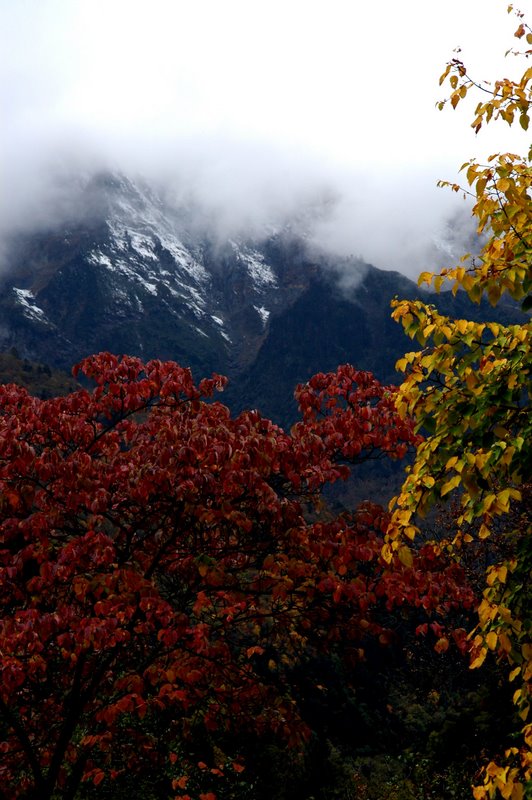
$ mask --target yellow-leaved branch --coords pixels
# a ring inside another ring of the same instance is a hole
[[[382,555],[390,562],[394,551],[404,552],[418,533],[420,520],[434,504],[458,500],[454,534],[441,544],[459,560],[465,546],[488,547],[492,534],[505,540],[502,557],[488,568],[476,627],[470,634],[472,668],[479,668],[491,653],[506,667],[513,686],[515,710],[522,729],[519,745],[507,747],[486,765],[479,785],[472,788],[476,800],[500,797],[518,800],[532,795],[532,725],[530,721],[530,681],[532,677],[531,608],[532,547],[529,510],[531,478],[530,348],[531,326],[525,314],[531,307],[532,223],[532,148],[524,155],[509,153],[492,155],[484,165],[469,161],[461,166],[468,184],[463,190],[474,198],[473,213],[485,241],[478,256],[465,255],[459,264],[435,273],[423,271],[418,280],[439,290],[448,284],[455,294],[462,289],[477,304],[484,295],[494,307],[505,293],[520,305],[524,315],[520,324],[481,323],[443,316],[432,306],[419,301],[394,300],[392,316],[421,348],[400,358],[396,366],[404,375],[397,402],[401,414],[414,416],[418,430],[425,434],[399,495],[391,501],[392,520]],[[532,103],[532,67],[527,66],[519,81],[499,80],[488,86],[472,79],[462,61],[452,59],[441,76],[440,85],[448,81],[451,89],[449,101],[454,109],[474,90],[481,93],[472,124],[477,133],[484,125],[500,119],[510,125],[517,121],[527,131]],[[508,8],[518,16],[517,40],[532,46],[532,32],[521,12]],[[507,51],[526,59],[532,55],[532,49]],[[463,189],[456,184],[441,182],[455,191]]]

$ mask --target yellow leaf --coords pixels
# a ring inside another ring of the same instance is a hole
[[[494,762],[490,762],[486,769],[486,773],[488,776],[496,778],[500,780],[505,781],[508,771],[508,767],[502,767]]]
[[[406,546],[399,547],[398,555],[399,559],[403,565],[409,568],[413,566],[413,557],[410,548]]]
[[[404,372],[407,366],[408,362],[406,358],[402,358],[397,361],[395,366],[396,370],[400,372]]]
[[[449,341],[453,337],[453,332],[450,326],[446,325],[441,325],[441,330]]]
[[[505,583],[507,578],[507,568],[505,565],[501,565],[503,566],[498,567],[496,571],[498,579],[499,579],[500,583]]]
[[[510,800],[524,800],[524,786],[520,783],[514,783],[512,789]]]
[[[496,496],[492,493],[488,493],[485,497],[482,504],[482,512],[488,512],[496,501]]]
[[[500,508],[506,512],[509,510],[509,491],[510,490],[506,489],[498,493],[497,498],[497,503],[500,507]]]
[[[449,73],[451,69],[451,64],[448,64],[443,74],[440,76],[439,81],[439,85],[441,86],[445,80]]]
[[[396,511],[393,518],[395,523],[396,521],[400,525],[404,525],[408,524],[410,520],[413,512],[407,509],[402,509]]]
[[[492,586],[496,583],[497,575],[495,567],[491,567],[488,571],[487,576],[487,581],[486,581],[488,586]],[[484,537],[482,538],[486,538],[488,537]]]
[[[431,284],[433,276],[433,273],[428,271],[423,271],[425,272],[421,272],[418,278],[418,286],[420,286],[424,283]]]
[[[381,555],[384,561],[389,564],[391,563],[393,557],[393,553],[391,548],[389,544],[384,544],[381,550]]]
[[[496,632],[492,631],[490,631],[486,637],[486,642],[490,650],[495,650],[495,649],[497,645],[497,637],[498,639]]]
[[[460,484],[461,479],[459,475],[455,475],[449,479],[441,488],[440,493],[442,497],[447,494]]]
[[[481,666],[484,662],[487,654],[487,649],[483,647],[480,653],[471,663],[469,669],[475,669]]]
[[[525,742],[529,748],[532,748],[532,724],[530,724],[526,726],[524,730],[524,734]]]

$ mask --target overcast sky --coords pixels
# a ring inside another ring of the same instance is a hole
[[[411,275],[426,267],[432,241],[446,218],[460,210],[460,199],[434,187],[438,178],[455,179],[457,166],[470,157],[524,146],[529,143],[499,126],[476,137],[469,128],[472,106],[438,112],[434,105],[444,94],[437,80],[456,46],[473,74],[481,78],[500,77],[518,66],[502,57],[518,24],[500,0],[402,0],[267,0],[0,0],[0,95],[2,107],[2,193],[0,210],[4,229],[55,214],[53,187],[56,174],[104,166],[169,176],[178,193],[191,190],[231,220],[263,217],[317,198],[336,198],[333,215],[319,233],[331,247],[361,256],[382,267],[399,268]]]

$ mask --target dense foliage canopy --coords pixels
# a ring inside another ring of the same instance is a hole
[[[350,514],[320,513],[323,486],[349,474],[349,465],[374,457],[400,458],[419,438],[395,409],[393,392],[369,375],[346,366],[329,375],[318,375],[297,391],[302,416],[289,435],[254,411],[232,418],[226,406],[208,399],[225,381],[218,376],[194,386],[190,372],[174,364],[101,354],[82,363],[81,370],[97,387],[50,400],[39,400],[13,384],[0,388],[0,649],[2,656],[0,691],[0,791],[7,797],[74,797],[83,782],[119,781],[125,773],[158,775],[161,797],[180,796],[193,768],[182,745],[199,732],[248,730],[256,736],[272,732],[292,746],[301,746],[310,732],[290,683],[291,670],[303,660],[336,647],[346,664],[361,662],[368,638],[386,645],[395,637],[383,612],[408,603],[419,609],[425,621],[442,618],[451,607],[473,604],[459,567],[426,546],[413,555],[405,547],[388,567],[380,555],[389,519],[383,508],[367,503]],[[442,625],[434,623],[440,650],[449,647]],[[232,772],[244,769],[236,751],[229,760]],[[454,631],[455,640],[462,648],[465,631]]]

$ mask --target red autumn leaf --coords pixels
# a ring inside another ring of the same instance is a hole
[[[101,770],[94,770],[92,775],[91,778],[95,786],[98,786],[105,778],[105,773]]]

